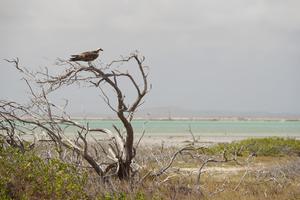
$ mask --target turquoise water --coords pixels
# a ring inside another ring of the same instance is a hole
[[[300,121],[226,121],[190,120],[153,120],[147,121],[141,120],[137,120],[132,123],[136,133],[141,133],[145,129],[147,135],[186,135],[189,131],[190,126],[195,135],[205,135],[212,136],[214,135],[229,136],[281,136],[300,137]],[[120,122],[116,120],[80,120],[79,123],[89,123],[89,128],[103,128],[112,129],[112,124],[114,124],[118,127],[122,127]]]

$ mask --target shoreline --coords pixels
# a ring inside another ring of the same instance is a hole
[[[193,143],[193,137],[190,135],[185,135],[187,136],[181,135],[182,136],[177,135],[163,136],[156,136],[150,135],[152,136],[145,136],[141,139],[140,144],[140,145],[149,146],[156,146],[175,147],[179,147],[187,145]],[[252,137],[246,136],[197,136],[195,135],[196,144],[198,145],[205,146],[210,146],[219,143],[228,143],[236,141],[238,141],[251,138],[258,138],[275,137],[273,136],[250,136]],[[289,137],[282,136],[280,137],[287,138],[293,138],[297,140],[300,140],[300,134],[299,136]],[[141,138],[137,135],[135,138],[135,142],[137,142]]]

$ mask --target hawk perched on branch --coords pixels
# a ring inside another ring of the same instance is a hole
[[[99,49],[92,51],[84,52],[80,54],[75,55],[71,55],[70,61],[79,61],[90,62],[96,59],[99,55],[99,51],[103,51],[103,49],[99,48]]]

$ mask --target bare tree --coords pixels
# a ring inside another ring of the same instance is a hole
[[[48,68],[35,72],[29,70],[28,68],[20,66],[19,59],[7,60],[8,62],[13,64],[21,73],[31,92],[31,97],[29,105],[21,105],[17,103],[9,101],[1,101],[0,104],[1,121],[0,122],[2,129],[9,133],[16,130],[16,126],[12,128],[11,124],[18,124],[18,132],[26,127],[27,133],[29,130],[34,134],[38,130],[47,134],[50,140],[54,142],[61,157],[62,149],[65,148],[70,149],[82,156],[93,169],[103,178],[112,175],[116,175],[121,179],[129,179],[133,171],[132,162],[136,153],[134,146],[134,130],[132,125],[132,121],[139,106],[143,104],[145,95],[149,92],[150,88],[147,78],[148,74],[148,68],[144,64],[145,58],[137,52],[130,55],[101,66],[96,66],[90,63],[83,65],[82,63],[59,60],[58,65],[65,69],[58,74],[51,74]],[[65,106],[61,107],[54,104],[49,98],[49,94],[65,86],[70,86],[77,84],[95,88],[96,92],[100,93],[104,101],[107,105],[116,115],[123,125],[123,129],[120,129],[113,125],[114,131],[98,128],[89,128],[89,124],[80,124],[73,120],[65,111]],[[95,157],[99,149],[93,147],[90,143],[87,138],[93,132],[99,132],[109,137],[109,144],[106,146],[96,142],[100,147],[101,151],[110,162],[98,161]],[[135,90],[135,97],[131,103],[126,97],[126,92],[122,87],[121,83],[129,85]],[[64,132],[66,127],[76,127],[77,137],[73,140],[65,136]],[[123,68],[124,64],[137,65],[137,74],[134,74]],[[94,148],[95,154],[91,153]]]

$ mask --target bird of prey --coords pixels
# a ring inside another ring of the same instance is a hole
[[[96,50],[92,51],[84,52],[80,54],[75,55],[71,55],[71,57],[69,61],[79,61],[90,62],[96,59],[99,55],[99,51],[103,51],[103,49],[99,48]]]

